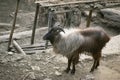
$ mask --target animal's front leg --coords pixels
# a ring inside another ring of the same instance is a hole
[[[70,68],[72,59],[70,59],[72,58],[68,59],[68,65],[65,71],[67,74],[70,70]]]
[[[76,69],[75,68],[75,61],[73,61],[73,66],[72,67],[71,74],[75,74]]]
[[[97,63],[97,61],[95,59],[92,67],[90,71],[91,72],[93,72]]]
[[[77,54],[73,56],[72,61],[73,66],[72,67],[71,74],[75,74],[76,68],[75,70],[75,66],[78,62],[79,60],[79,54]]]

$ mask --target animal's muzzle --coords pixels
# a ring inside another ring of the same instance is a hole
[[[43,40],[49,40],[50,34],[48,33],[43,36]]]

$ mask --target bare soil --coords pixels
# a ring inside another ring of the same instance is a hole
[[[120,55],[110,55],[101,59],[101,64],[99,68],[94,71],[96,72],[91,73],[89,72],[93,62],[93,60],[89,58],[88,59],[80,60],[80,61],[76,67],[77,69],[75,75],[68,74],[64,72],[65,69],[67,65],[67,59],[64,57],[60,55],[55,55],[52,51],[51,49],[46,49],[48,50],[38,51],[37,50],[36,54],[29,55],[23,56],[25,55],[15,53],[11,55],[5,54],[3,57],[3,54],[1,59],[0,66],[0,80],[33,80],[35,76],[35,79],[38,80],[119,80],[120,78],[120,67],[119,69],[120,63]]]

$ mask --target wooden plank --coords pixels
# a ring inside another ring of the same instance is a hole
[[[41,0],[39,1],[35,1],[36,5],[38,3],[43,3],[51,1],[49,0]]]
[[[42,43],[39,43],[31,45],[25,45],[21,46],[24,51],[29,51],[42,50],[46,49],[45,46],[45,42],[40,42]],[[52,46],[49,42],[48,44],[48,48],[51,48]]]
[[[30,51],[41,50],[45,50],[45,47],[37,47],[39,48],[34,48],[22,49],[25,51]]]
[[[90,3],[101,2],[98,0],[91,0],[89,1],[79,1],[67,2],[56,4],[52,4],[48,2],[44,3],[46,2],[41,3],[43,2],[39,3],[41,7],[50,7],[59,6],[68,5],[79,4],[83,4]]]
[[[45,42],[41,42],[41,43],[30,45],[26,45],[20,46],[23,48],[21,49],[32,48],[41,47],[45,47]],[[48,46],[52,46],[49,42]]]
[[[26,55],[31,55],[36,53],[36,51],[25,51]]]

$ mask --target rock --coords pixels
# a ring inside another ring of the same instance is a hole
[[[24,57],[22,56],[18,57],[14,60],[16,61],[20,61],[24,59]]]
[[[93,75],[86,75],[86,79],[84,80],[94,80],[95,79]]]
[[[34,72],[30,72],[30,77],[32,80],[36,80],[35,73]]]
[[[8,55],[13,55],[13,52],[8,52]]]
[[[41,58],[37,58],[34,60],[39,61],[41,60]]]
[[[104,15],[104,17],[108,19],[116,22],[120,22],[120,11],[119,10],[111,9],[102,9],[101,11]]]
[[[63,74],[57,71],[55,71],[55,75],[60,76]]]
[[[42,51],[42,53],[46,53],[46,51]]]
[[[54,69],[59,70],[61,68],[59,67],[53,67]]]
[[[34,55],[35,59],[35,61],[40,61],[41,59],[39,55],[37,54],[38,55]]]
[[[116,54],[120,54],[120,35],[116,35],[118,36],[111,37],[111,39],[106,45],[103,49],[102,51],[103,55],[103,56]]]
[[[43,79],[46,80],[51,80],[53,79],[47,78]]]
[[[102,23],[102,25],[103,23],[105,27],[114,28],[114,30],[115,30],[119,31],[120,27],[119,24],[120,26],[120,11],[119,10],[111,9],[102,9],[100,13],[104,16],[100,18],[102,19],[99,18],[100,22],[96,24],[100,24],[101,21]],[[99,13],[98,14],[99,16]]]
[[[87,74],[87,75],[79,79],[82,80],[95,80],[95,76],[94,78],[93,74]]]
[[[7,63],[9,61],[7,59],[3,59],[2,58],[1,63]]]
[[[32,70],[36,70],[39,71],[40,69],[40,67],[38,66],[31,66]]]

